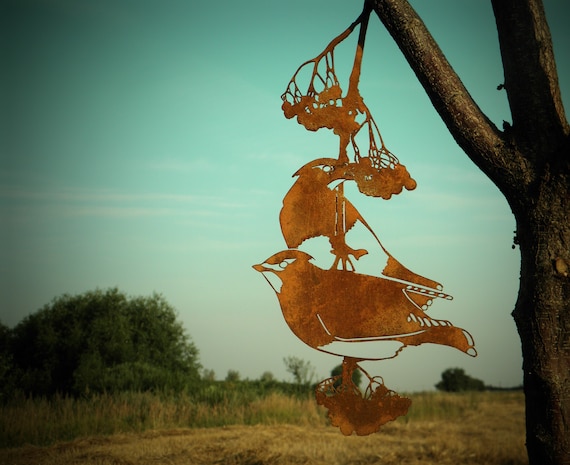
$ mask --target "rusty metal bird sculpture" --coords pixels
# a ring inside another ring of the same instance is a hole
[[[296,336],[312,348],[335,355],[350,356],[365,360],[380,360],[394,357],[406,346],[427,343],[443,344],[460,350],[472,356],[476,355],[472,336],[466,331],[452,325],[449,321],[434,319],[428,316],[425,309],[434,298],[450,299],[450,296],[436,289],[401,280],[367,275],[345,270],[330,269],[325,270],[310,263],[311,255],[299,250],[285,250],[275,254],[253,268],[264,274],[277,295],[285,321]],[[355,349],[361,350],[357,356],[352,353]],[[382,346],[382,342],[388,342],[386,350]],[[267,277],[270,272],[275,277]]]
[[[473,338],[467,331],[444,320],[429,317],[427,311],[436,299],[452,300],[439,283],[419,275],[405,267],[386,250],[373,230],[344,192],[345,182],[354,182],[362,194],[387,200],[406,189],[413,190],[417,186],[407,170],[385,146],[377,126],[358,89],[365,34],[371,9],[370,2],[366,0],[363,12],[349,28],[331,42],[317,57],[302,64],[295,73],[282,97],[282,108],[287,118],[294,118],[308,130],[331,129],[340,139],[338,158],[318,158],[304,165],[293,176],[297,178],[284,198],[279,220],[287,249],[276,253],[253,267],[263,275],[276,293],[285,321],[293,333],[307,345],[322,352],[343,357],[342,374],[322,381],[316,388],[317,402],[327,408],[332,423],[346,435],[374,433],[383,424],[407,413],[411,401],[388,389],[380,377],[372,377],[359,365],[359,361],[393,359],[406,347],[429,343],[449,346],[476,357]],[[348,246],[345,234],[360,222],[372,235],[388,259],[379,276],[358,273],[354,262],[369,252],[365,249]],[[357,26],[361,27],[347,94],[343,94],[334,69],[334,50]],[[321,236],[328,238],[334,258],[331,268],[326,269],[313,264],[309,254],[299,249],[305,242]],[[369,381],[363,393],[351,379],[355,370],[363,371]],[[306,90],[302,92],[299,82],[302,68],[309,68],[311,78]],[[358,143],[360,134],[367,134],[368,152],[362,156]]]

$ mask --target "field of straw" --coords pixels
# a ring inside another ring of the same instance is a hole
[[[527,464],[524,443],[524,418],[523,395],[519,392],[484,392],[459,394],[427,393],[411,395],[413,402],[408,415],[386,425],[377,434],[361,437],[355,436],[345,437],[335,428],[328,425],[325,411],[318,408],[313,398],[297,399],[277,394],[252,401],[241,410],[231,412],[218,405],[211,407],[212,424],[226,424],[226,426],[197,426],[196,409],[188,408],[186,413],[176,413],[172,401],[146,398],[146,412],[138,412],[136,421],[127,404],[116,411],[111,404],[107,413],[100,404],[90,413],[87,405],[30,405],[22,401],[19,412],[7,407],[2,410],[0,434],[5,438],[11,428],[21,429],[12,435],[12,443],[22,443],[16,447],[4,445],[0,452],[0,463],[7,465],[60,465],[83,464],[90,465],[181,464],[264,465],[292,464],[363,465],[367,464],[402,465],[406,464],[519,465]],[[109,433],[87,434],[78,425],[89,422],[81,417],[90,414],[94,417],[90,420],[106,428]],[[65,427],[76,439],[47,441],[40,431],[64,428],[55,436],[65,437]],[[44,446],[25,444],[25,433],[31,438],[30,443],[50,443]],[[142,409],[138,403],[133,408]]]

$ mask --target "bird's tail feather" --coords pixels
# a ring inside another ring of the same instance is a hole
[[[383,251],[388,256],[388,260],[386,265],[382,272],[385,276],[405,281],[423,286],[432,289],[442,290],[442,285],[441,284],[433,280],[424,277],[408,269],[392,256],[389,251],[385,248],[377,235],[363,217],[359,214],[359,219],[364,226],[365,226],[375,239]],[[452,296],[445,295],[445,298],[449,298]]]

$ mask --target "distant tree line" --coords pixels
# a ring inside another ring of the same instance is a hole
[[[501,390],[505,391],[522,390],[522,385],[511,387],[498,387],[487,385],[481,380],[472,377],[466,374],[464,370],[460,368],[449,368],[444,371],[441,376],[441,380],[434,386],[439,390],[449,392],[478,391],[488,390],[489,391],[496,391]]]
[[[202,369],[199,360],[199,352],[179,321],[175,311],[161,295],[155,294],[149,297],[129,297],[115,288],[106,291],[96,290],[73,296],[63,295],[27,317],[11,329],[0,322],[0,401],[8,400],[16,391],[32,396],[51,396],[55,394],[82,396],[94,393],[128,391],[188,391],[199,392],[215,399],[222,396],[222,390],[229,388],[260,394],[276,391],[288,394],[305,394],[314,388],[315,369],[308,361],[290,356],[283,359],[286,369],[293,377],[293,382],[276,381],[271,372],[265,371],[258,380],[241,380],[238,370],[229,369],[225,381],[216,381],[214,370]],[[435,385],[438,390],[453,392],[474,390],[495,389],[468,375],[461,368],[449,368],[442,373],[442,379]],[[342,372],[342,365],[337,365],[331,372],[331,376],[338,377]],[[357,386],[361,381],[361,373],[355,370],[353,380]]]

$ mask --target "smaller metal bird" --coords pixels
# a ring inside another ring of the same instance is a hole
[[[343,164],[334,159],[328,158],[320,158],[305,165],[294,174],[298,178],[283,199],[283,206],[279,216],[282,233],[288,248],[296,248],[308,239],[320,236],[327,236],[332,247],[331,251],[336,257],[332,268],[336,268],[339,263],[345,268],[355,269],[350,256],[358,259],[368,252],[363,249],[353,249],[346,243],[345,234],[359,221],[368,226],[353,204],[344,197],[342,184],[331,188],[332,184],[350,179],[349,164]]]

